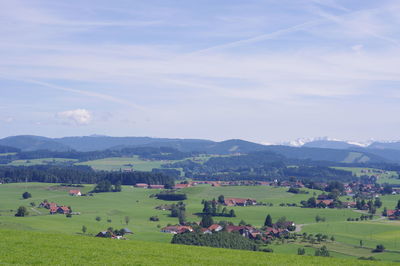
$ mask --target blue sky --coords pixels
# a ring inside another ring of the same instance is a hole
[[[303,0],[237,1],[233,0],[193,1],[70,0],[66,1],[36,0],[0,0],[0,137],[22,134],[33,134],[53,137],[77,135],[103,134],[117,136],[141,136],[219,139],[239,138],[266,143],[305,137],[324,136],[348,140],[383,139],[399,139],[400,113],[400,1],[344,0]]]

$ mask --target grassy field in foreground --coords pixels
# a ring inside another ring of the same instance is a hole
[[[68,195],[69,187],[61,187],[57,184],[41,183],[14,183],[0,185],[0,228],[30,231],[37,231],[75,235],[80,234],[83,224],[88,228],[87,234],[95,234],[110,227],[119,228],[128,227],[136,234],[128,236],[132,240],[138,240],[169,243],[172,235],[160,232],[160,228],[170,224],[176,224],[179,219],[169,217],[169,212],[154,209],[157,205],[173,203],[150,198],[149,196],[160,191],[123,186],[123,191],[116,193],[99,193],[91,197],[73,197]],[[400,251],[400,247],[393,243],[393,237],[399,234],[400,225],[390,225],[379,221],[371,223],[359,222],[345,222],[348,217],[356,218],[362,215],[349,209],[315,209],[295,207],[281,207],[279,203],[297,203],[313,195],[314,190],[308,190],[310,194],[293,194],[285,191],[288,189],[259,186],[212,187],[208,185],[202,185],[181,190],[189,196],[185,202],[187,210],[187,220],[197,222],[201,219],[194,214],[202,211],[201,200],[216,198],[222,194],[226,197],[247,197],[274,204],[273,207],[262,206],[240,207],[233,207],[238,217],[232,218],[217,217],[213,220],[228,220],[236,224],[243,220],[257,227],[262,225],[267,214],[271,215],[274,221],[283,216],[299,224],[307,224],[302,228],[309,233],[315,234],[319,232],[330,236],[334,235],[337,241],[331,252],[332,257],[359,257],[360,251],[348,246],[357,245],[359,240],[363,239],[366,248],[374,248],[377,243],[381,241],[388,249]],[[72,207],[73,211],[80,212],[82,215],[75,215],[71,218],[67,218],[63,215],[49,215],[47,209],[31,207],[29,203],[33,202],[37,205],[44,199]],[[290,245],[272,246],[276,253],[297,254],[297,245],[304,246],[308,243],[295,243]],[[400,199],[400,195],[393,195],[383,198],[384,206],[393,207],[395,202]],[[27,207],[30,213],[29,217],[14,217],[16,210],[21,205]],[[397,259],[386,252],[378,255],[381,259],[388,260]],[[315,215],[326,218],[326,223],[315,224]],[[21,196],[24,191],[29,191],[33,197],[24,201]],[[86,184],[84,188],[80,188],[82,192],[89,192],[94,186]],[[159,216],[160,222],[149,222],[149,216]],[[377,241],[371,241],[369,232],[373,232]],[[124,221],[125,215],[131,218],[127,226]],[[364,250],[363,254],[376,255]],[[374,230],[374,226],[380,227],[379,232]],[[97,216],[101,217],[101,221],[95,221]]]
[[[186,246],[136,241],[130,241],[103,239],[84,236],[72,236],[61,234],[54,234],[31,232],[0,230],[0,264],[25,264],[56,265],[60,264],[83,265],[97,264],[106,265],[110,264],[117,265],[328,265],[396,265],[393,263],[350,260],[316,257],[310,256],[285,255],[257,252],[200,247]]]

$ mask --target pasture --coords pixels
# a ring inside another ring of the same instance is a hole
[[[169,211],[156,210],[155,206],[172,203],[149,197],[160,190],[134,188],[130,186],[123,186],[122,192],[112,193],[98,193],[93,196],[75,197],[68,195],[69,187],[62,187],[57,184],[39,183],[13,183],[0,185],[0,228],[17,230],[82,235],[81,229],[84,224],[87,228],[86,235],[93,235],[110,227],[119,229],[126,227],[133,231],[135,235],[128,235],[129,239],[134,240],[169,243],[173,235],[159,232],[161,227],[178,222],[177,218],[169,217]],[[316,191],[306,189],[310,194],[294,194],[286,192],[287,189],[262,186],[212,187],[208,185],[201,185],[181,190],[189,196],[185,201],[187,221],[199,222],[200,218],[195,214],[203,211],[201,201],[205,199],[210,200],[219,196],[252,198],[265,203],[272,203],[273,207],[265,206],[227,207],[235,210],[237,217],[232,218],[224,217],[214,217],[215,221],[224,220],[238,223],[242,220],[257,227],[262,226],[267,214],[271,215],[274,221],[283,216],[297,224],[302,224],[303,232],[315,234],[321,233],[336,237],[336,242],[327,244],[332,249],[331,256],[343,258],[351,256],[356,257],[360,254],[365,254],[387,260],[396,260],[395,256],[400,250],[400,243],[396,242],[400,235],[400,224],[386,221],[364,222],[345,222],[348,217],[356,218],[362,215],[350,209],[314,209],[295,207],[281,207],[280,203],[298,203],[312,196]],[[34,202],[36,206],[45,199],[64,205],[71,206],[73,211],[82,213],[68,218],[61,214],[49,215],[47,209],[32,207],[29,203]],[[274,244],[270,246],[278,253],[296,254],[298,246],[308,246],[304,243],[297,242],[283,245]],[[31,214],[26,217],[14,217],[16,210],[19,206],[26,206]],[[377,255],[370,252],[377,244],[384,244],[389,251]],[[400,196],[394,195],[383,198],[384,203],[393,204]],[[355,247],[362,238],[364,242],[364,248],[361,253]],[[326,218],[326,222],[316,224],[315,219],[317,215]],[[29,191],[33,197],[25,200],[21,196],[24,191]],[[87,185],[79,190],[85,193],[92,189],[94,185]],[[156,222],[149,221],[149,216],[158,216],[160,220]],[[317,246],[307,248],[307,254],[311,254]],[[126,225],[125,217],[129,217],[129,221]],[[101,221],[96,221],[96,217],[101,217]]]
[[[378,177],[377,182],[381,184],[385,183],[394,184],[400,184],[400,178],[396,171],[385,171],[378,169],[370,168],[350,167],[331,167],[333,168],[342,170],[351,171],[355,176],[359,177],[364,175],[371,176],[373,175]]]
[[[382,262],[374,262],[326,258],[321,257],[288,255],[269,253],[201,247],[186,246],[138,241],[130,241],[101,239],[84,236],[71,236],[60,233],[46,233],[0,230],[0,264],[32,264],[55,265],[71,264],[76,265],[162,265],[285,265],[333,265],[338,266],[343,265],[395,265],[394,263]]]
[[[145,160],[141,159],[137,156],[130,157],[114,157],[101,159],[82,162],[76,163],[76,165],[86,165],[91,167],[96,170],[106,170],[108,171],[124,169],[131,169],[139,171],[150,171],[154,168],[161,168],[162,164],[168,163],[171,161],[165,161]]]
[[[20,160],[15,160],[8,164],[6,165],[17,166],[23,166],[42,165],[53,164],[70,162],[74,162],[78,161],[74,159],[62,158],[42,158],[38,159]]]

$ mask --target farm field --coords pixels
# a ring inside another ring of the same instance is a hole
[[[351,171],[354,175],[358,176],[367,175],[369,176],[374,175],[378,176],[378,178],[377,182],[381,184],[385,183],[394,184],[400,184],[400,179],[396,171],[386,171],[383,173],[379,173],[380,170],[372,168],[349,167],[331,167],[333,168],[342,170]]]
[[[10,152],[8,153],[0,153],[0,156],[6,156],[18,154],[15,152]]]
[[[172,161],[166,161],[144,160],[140,159],[137,155],[132,157],[114,157],[95,160],[83,162],[76,163],[76,165],[86,165],[91,167],[96,170],[108,170],[106,171],[125,169],[133,169],[139,171],[150,171],[154,168],[161,168],[161,165]]]
[[[78,161],[74,159],[62,158],[41,158],[39,159],[19,160],[15,160],[8,164],[6,165],[17,166],[23,166],[42,165],[54,163],[58,163],[73,162]]]
[[[87,228],[87,234],[93,235],[110,227],[117,228],[122,228],[126,227],[133,231],[135,235],[128,235],[129,239],[136,240],[169,243],[173,235],[160,232],[160,227],[178,223],[177,218],[169,217],[169,212],[154,209],[159,205],[172,203],[148,197],[160,191],[123,186],[123,191],[116,193],[98,193],[91,197],[74,197],[68,195],[69,187],[61,187],[57,184],[37,183],[0,184],[0,228],[14,229],[28,231],[36,231],[71,234],[82,234],[81,229],[84,224]],[[262,225],[267,214],[271,215],[274,221],[283,216],[290,220],[303,225],[303,232],[315,234],[319,232],[336,237],[337,241],[326,245],[333,245],[337,252],[332,249],[331,256],[344,258],[350,256],[357,257],[360,252],[353,246],[357,246],[361,238],[364,242],[365,249],[361,253],[387,260],[396,260],[396,253],[385,252],[377,255],[369,251],[377,244],[384,244],[386,248],[392,251],[400,251],[400,243],[395,242],[396,237],[400,236],[400,224],[380,221],[372,222],[346,222],[346,218],[358,218],[361,214],[349,209],[312,209],[296,207],[280,207],[279,203],[297,203],[312,196],[315,191],[309,190],[309,194],[294,194],[286,192],[286,188],[277,188],[260,186],[212,187],[206,184],[181,190],[187,193],[186,208],[187,220],[199,222],[200,218],[195,214],[201,212],[202,208],[201,200],[216,198],[221,194],[227,197],[245,197],[252,198],[265,203],[272,203],[273,207],[261,206],[237,207],[228,207],[235,210],[237,217],[231,218],[223,217],[215,217],[215,221],[222,220],[231,221],[236,224],[243,220],[252,225],[258,227]],[[72,207],[72,211],[82,213],[67,219],[64,215],[49,215],[47,209],[32,207],[29,202],[35,202],[36,206],[44,199]],[[275,252],[290,254],[296,254],[298,246],[307,246],[307,243],[298,242],[284,245],[271,245]],[[27,217],[14,217],[16,210],[19,206],[26,206],[31,214]],[[397,202],[399,195],[393,195],[383,199],[384,204]],[[24,201],[21,196],[24,191],[29,191],[33,197]],[[326,218],[326,222],[316,224],[315,215]],[[80,188],[83,193],[90,191],[94,185],[85,185],[84,189]],[[153,222],[149,221],[149,216],[158,216],[161,221]],[[316,247],[307,247],[308,253],[313,253]],[[125,216],[129,216],[129,224],[125,223]],[[101,217],[101,221],[96,221],[97,216]],[[377,240],[371,241],[371,237]]]
[[[118,241],[107,239],[101,239],[84,236],[71,236],[60,233],[55,234],[4,230],[0,230],[0,264],[42,264],[49,265],[62,264],[85,265],[104,264],[123,265],[328,265],[395,265],[395,263],[383,262],[375,262],[351,260],[337,259],[309,256],[286,255],[269,253],[201,247],[186,246],[138,241]]]

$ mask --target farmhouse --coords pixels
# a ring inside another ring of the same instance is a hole
[[[82,195],[80,190],[70,190],[69,193],[69,195],[74,196],[81,196]]]
[[[148,188],[149,185],[145,183],[138,183],[134,185],[136,186],[134,187],[141,188]]]
[[[186,226],[177,225],[173,226],[168,226],[161,229],[161,232],[175,234],[179,234],[183,233],[187,231],[193,232],[193,228],[190,226]]]
[[[244,198],[225,198],[224,201],[224,205],[229,206],[242,206],[255,205],[257,203],[256,200],[252,199]]]
[[[282,222],[273,224],[273,227],[276,228],[282,228],[287,229],[291,227],[295,227],[297,225],[292,221],[284,221],[286,222]]]
[[[396,220],[400,218],[400,210],[387,210],[387,217],[391,220]]]
[[[181,189],[186,188],[191,186],[188,184],[177,184],[172,188],[177,189]]]
[[[355,208],[356,206],[356,202],[342,202],[343,206],[347,208]]]
[[[164,185],[149,185],[148,188],[151,189],[164,189]]]
[[[223,228],[221,225],[217,224],[212,224],[212,225],[208,227],[208,230],[212,231],[216,231],[217,232],[222,230]]]
[[[226,228],[227,232],[237,232],[243,236],[243,237],[250,238],[256,238],[257,235],[261,235],[261,232],[255,228],[254,228],[250,226],[240,226],[228,225]]]
[[[61,206],[57,208],[57,213],[64,214],[69,214],[71,211],[69,207],[65,206]]]
[[[112,232],[108,231],[102,231],[98,233],[95,237],[109,238],[116,239],[126,239],[122,236],[116,235]]]
[[[326,200],[316,200],[317,205],[321,205],[324,204],[325,206],[329,206],[332,202],[333,204],[333,200],[332,199],[328,199]]]
[[[265,231],[268,236],[273,237],[280,237],[278,236],[284,235],[288,233],[288,230],[286,229],[279,228],[267,227]]]

